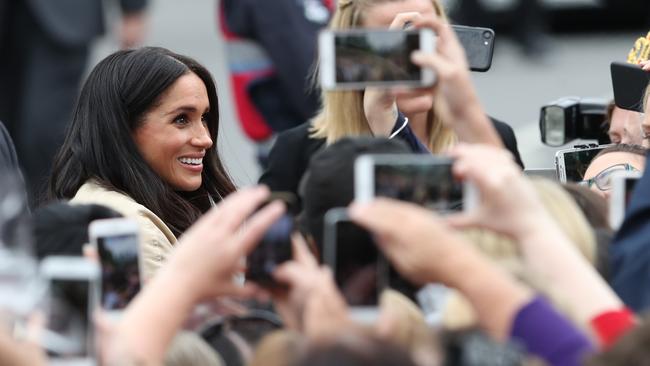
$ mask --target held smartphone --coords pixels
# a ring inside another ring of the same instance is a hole
[[[277,266],[292,259],[293,255],[292,244],[292,235],[295,231],[295,221],[291,213],[296,214],[298,205],[296,196],[290,192],[272,192],[269,199],[259,209],[276,200],[282,201],[286,206],[289,213],[282,216],[269,228],[253,251],[247,256],[247,263],[246,280],[254,282],[263,287],[272,288],[282,287],[282,285],[276,282],[272,275]]]
[[[94,220],[89,226],[89,237],[98,254],[102,272],[100,287],[101,291],[100,298],[102,308],[109,313],[118,312],[124,309],[140,290],[141,284],[139,262],[139,227],[137,222],[131,219],[123,218]]]
[[[478,205],[478,192],[472,185],[458,181],[452,174],[452,159],[442,156],[414,154],[382,154],[378,155],[361,155],[355,162],[355,199],[361,202],[366,202],[377,196],[393,198],[417,204],[442,214],[465,210],[469,210]]]
[[[610,68],[615,102],[618,107],[624,109],[643,113],[644,99],[645,91],[650,81],[650,73],[645,72],[637,65],[620,62],[612,62]]]
[[[624,219],[626,210],[629,205],[635,187],[641,176],[641,172],[618,172],[611,177],[612,181],[612,191],[609,200],[610,207],[609,216],[610,225],[613,230],[618,230]]]
[[[41,276],[46,280],[49,286],[49,295],[47,299],[45,311],[47,316],[46,329],[42,338],[43,348],[47,350],[50,358],[50,365],[96,365],[94,357],[94,338],[92,320],[92,313],[98,302],[98,285],[100,273],[98,265],[90,260],[79,257],[52,256],[43,260],[40,267]]]
[[[595,146],[583,148],[582,147],[562,150],[557,151],[555,155],[555,162],[558,178],[561,183],[574,182],[579,182],[583,180],[586,171],[593,158],[603,149],[611,145],[601,145],[599,146]]]
[[[340,290],[350,307],[350,313],[354,320],[369,324],[373,323],[378,318],[378,310],[379,296],[384,289],[390,288],[399,292],[411,299],[415,300],[419,287],[412,284],[400,276],[389,263],[377,247],[370,233],[350,220],[346,208],[333,208],[327,212],[324,218],[323,257],[325,265],[329,266],[334,274],[335,281]]]
[[[337,31],[325,30],[320,33],[318,39],[320,63],[319,73],[321,85],[328,90],[360,90],[370,87],[421,87],[433,85],[435,77],[433,70],[426,68],[421,68],[412,63],[410,57],[415,50],[420,50],[426,53],[433,53],[435,48],[435,40],[434,33],[428,29],[394,30],[366,29],[351,29],[353,30]]]
[[[336,283],[350,306],[357,307],[377,307],[380,291],[388,285],[388,274],[386,262],[376,246],[370,233],[350,220],[346,208],[335,208],[328,211],[324,218],[323,243],[323,262],[332,269]]]
[[[489,70],[491,66],[493,57],[495,40],[495,34],[493,30],[488,28],[464,26],[462,25],[451,25],[465,51],[471,71],[485,72]]]

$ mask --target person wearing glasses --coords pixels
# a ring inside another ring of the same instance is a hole
[[[643,172],[646,159],[646,149],[640,145],[622,144],[617,144],[603,149],[591,162],[585,173],[584,178],[581,184],[587,186],[608,200],[611,192],[611,178],[615,173],[623,171],[632,171]]]

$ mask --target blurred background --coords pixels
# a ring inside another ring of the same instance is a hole
[[[536,31],[531,35],[522,34],[519,26],[522,16],[516,0],[447,0],[444,4],[459,24],[494,27],[496,34],[496,45],[492,67],[487,73],[474,73],[474,80],[484,106],[489,114],[508,123],[515,129],[523,159],[527,168],[553,167],[553,154],[557,149],[541,145],[539,131],[539,110],[542,105],[564,96],[599,97],[612,98],[609,63],[616,60],[624,61],[637,38],[646,34],[650,28],[650,2],[642,0],[546,0],[537,2],[522,0],[532,13],[527,15],[531,19],[539,19],[540,33]],[[148,8],[149,30],[145,43],[169,48],[174,51],[192,56],[211,70],[217,81],[220,99],[221,125],[219,149],[233,178],[239,186],[255,183],[260,173],[255,156],[255,147],[244,135],[234,112],[224,48],[218,29],[217,0],[194,0],[187,2],[172,0],[151,0]],[[119,46],[114,31],[97,42],[92,51],[91,66]],[[115,9],[109,13],[109,19],[117,19],[119,12]]]

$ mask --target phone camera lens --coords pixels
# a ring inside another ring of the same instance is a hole
[[[486,39],[491,39],[492,37],[492,33],[488,31],[484,31],[483,34],[483,38]]]

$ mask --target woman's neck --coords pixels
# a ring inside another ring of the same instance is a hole
[[[420,141],[420,142],[426,146],[428,145],[430,139],[428,135],[428,129],[427,124],[428,118],[428,112],[424,112],[420,113],[414,114],[407,116],[409,120],[409,124],[413,132]]]

